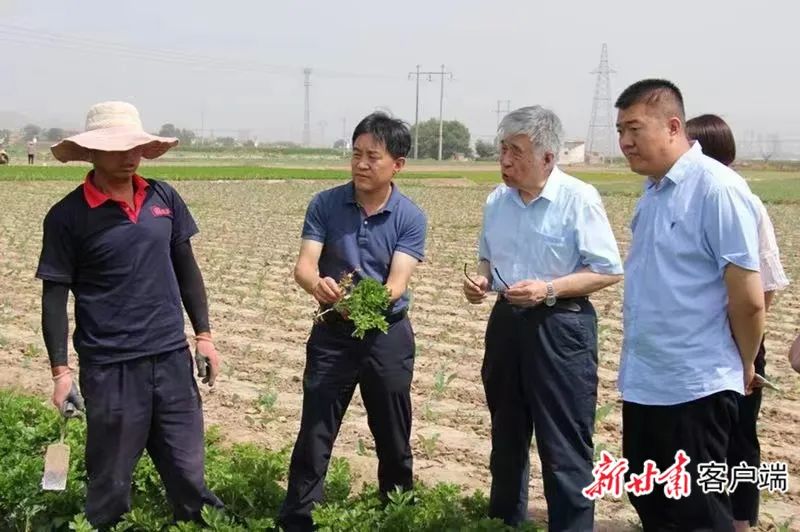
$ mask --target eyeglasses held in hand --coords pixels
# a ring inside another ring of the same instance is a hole
[[[468,264],[464,262],[464,274],[467,280],[475,286],[475,287],[480,288],[476,281],[470,277],[467,270],[468,268]],[[507,290],[511,287],[504,281],[497,268],[495,266],[494,272],[498,280],[504,285]]]

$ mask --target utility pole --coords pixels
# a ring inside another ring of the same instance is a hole
[[[443,128],[443,108],[444,90],[444,86],[445,66],[443,63],[441,66],[440,89],[440,102],[439,125],[439,135],[438,156],[438,160],[441,161],[442,159]]]
[[[414,153],[413,157],[415,160],[418,159],[418,148],[419,126],[419,91],[420,69],[419,63],[416,67],[416,72],[409,73],[409,80],[413,76],[416,81],[416,96],[415,105],[414,146]]]
[[[413,77],[416,79],[416,107],[415,130],[415,135],[414,158],[418,158],[419,113],[419,81],[421,76],[427,76],[428,81],[433,81],[434,76],[440,76],[440,102],[438,160],[442,160],[443,113],[444,85],[444,80],[447,75],[452,80],[452,72],[445,72],[445,65],[441,65],[441,71],[420,72],[420,65],[417,65],[415,72],[409,73],[409,80]]]
[[[510,113],[510,100],[497,100],[497,106],[496,110],[497,118],[497,125],[499,128],[499,124],[502,115]],[[501,104],[506,105],[504,110],[501,108]]]
[[[311,68],[304,68],[304,75],[305,98],[304,117],[303,142],[304,147],[309,147],[311,142],[310,119],[310,89],[311,83],[310,78],[311,72]]]
[[[346,127],[346,117],[342,117],[342,142],[343,140],[342,149],[342,158],[346,157],[347,140]]]
[[[325,129],[327,125],[327,122],[323,120],[318,123],[318,125],[320,128],[320,141],[319,139],[320,146],[325,147]]]

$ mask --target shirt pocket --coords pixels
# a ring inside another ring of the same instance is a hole
[[[538,230],[534,230],[533,239],[535,243],[530,252],[533,256],[532,258],[539,264],[542,271],[538,273],[547,277],[556,277],[566,274],[566,269],[570,268],[577,259],[574,240],[571,236],[564,234],[559,234]]]
[[[543,232],[539,230],[534,230],[537,239],[544,243],[544,244],[557,247],[566,245],[566,237],[561,235],[550,234]]]
[[[691,255],[697,253],[701,239],[702,231],[701,219],[699,213],[682,205],[672,205],[670,209],[665,209],[659,224],[663,230],[660,235],[657,229],[656,234],[663,246],[667,247],[676,255]]]

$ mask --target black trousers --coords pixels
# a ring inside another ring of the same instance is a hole
[[[755,388],[751,395],[737,397],[739,416],[739,421],[732,430],[728,452],[728,465],[732,467],[743,462],[756,468],[760,468],[760,446],[757,433],[757,421],[762,400],[762,388]],[[758,521],[760,493],[756,484],[750,483],[739,483],[734,491],[730,493],[731,506],[734,519],[738,521],[749,521],[751,526],[756,526]],[[755,363],[755,369],[758,374],[765,376],[765,348],[763,338]]]
[[[368,424],[375,440],[377,456],[379,488],[383,494],[394,490],[396,486],[406,489],[412,488],[412,454],[409,441],[412,421],[410,393],[415,353],[414,333],[407,317],[390,324],[388,333],[370,332],[362,341],[352,337],[353,326],[345,322],[315,324],[307,344],[307,358],[304,376],[304,390],[301,425],[291,458],[287,494],[279,515],[279,523],[286,531],[313,530],[311,514],[314,505],[323,500],[323,487],[332,449],[344,415],[358,383],[369,420]]]
[[[653,460],[661,473],[674,464],[676,451],[683,449],[691,461],[685,468],[692,478],[691,495],[676,500],[667,498],[661,485],[656,485],[650,495],[628,495],[641,520],[644,531],[665,531],[688,532],[698,530],[731,531],[733,527],[729,496],[725,493],[704,493],[698,483],[697,464],[705,462],[725,462],[731,433],[738,420],[737,409],[737,392],[723,391],[690,402],[666,406],[645,405],[629,402],[623,402],[623,456],[628,459],[629,467],[626,480],[633,474],[642,474],[645,460]]]
[[[203,505],[222,506],[218,498],[206,488],[204,477],[204,430],[201,400],[193,374],[192,360],[188,349],[106,365],[83,365],[80,370],[80,386],[85,399],[87,424],[86,465],[88,475],[86,509],[87,519],[97,528],[111,526],[130,510],[132,473],[142,453],[146,449],[161,477],[176,520],[199,520]]]
[[[597,338],[596,315],[593,307],[586,298],[560,302],[556,307],[539,306],[528,310],[517,308],[502,300],[495,305],[488,323],[482,376],[492,423],[490,517],[503,519],[506,524],[516,526],[527,518],[530,444],[535,429],[537,448],[541,462],[545,496],[547,501],[549,530],[591,531],[593,527],[594,503],[583,496],[582,490],[592,482],[593,435],[597,393]]]

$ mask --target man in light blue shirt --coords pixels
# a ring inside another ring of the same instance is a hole
[[[758,212],[746,183],[735,171],[704,155],[698,142],[691,145],[685,134],[683,100],[678,88],[664,80],[643,80],[626,89],[617,101],[620,146],[633,171],[649,177],[631,222],[632,240],[626,263],[624,303],[624,338],[618,384],[623,398],[623,453],[629,461],[629,473],[640,475],[646,460],[652,460],[662,472],[674,464],[678,450],[683,450],[691,461],[686,468],[692,478],[691,493],[677,499],[667,497],[660,486],[647,495],[630,496],[646,530],[734,530],[727,493],[704,493],[697,481],[697,464],[707,461],[725,462],[731,428],[737,421],[736,397],[751,385],[756,354],[763,334],[764,303],[759,271]]]
[[[587,295],[620,281],[622,266],[617,246],[601,200],[595,188],[560,171],[555,164],[563,134],[560,120],[553,112],[536,106],[518,109],[505,117],[499,127],[503,184],[493,191],[487,200],[479,246],[478,274],[465,280],[464,292],[471,304],[483,303],[491,290],[500,293],[489,320],[482,376],[492,424],[490,516],[503,519],[508,525],[517,525],[528,516],[529,447],[534,429],[541,463],[550,530],[584,531],[593,529],[594,504],[581,493],[592,482],[593,434],[597,388],[597,317]]]

